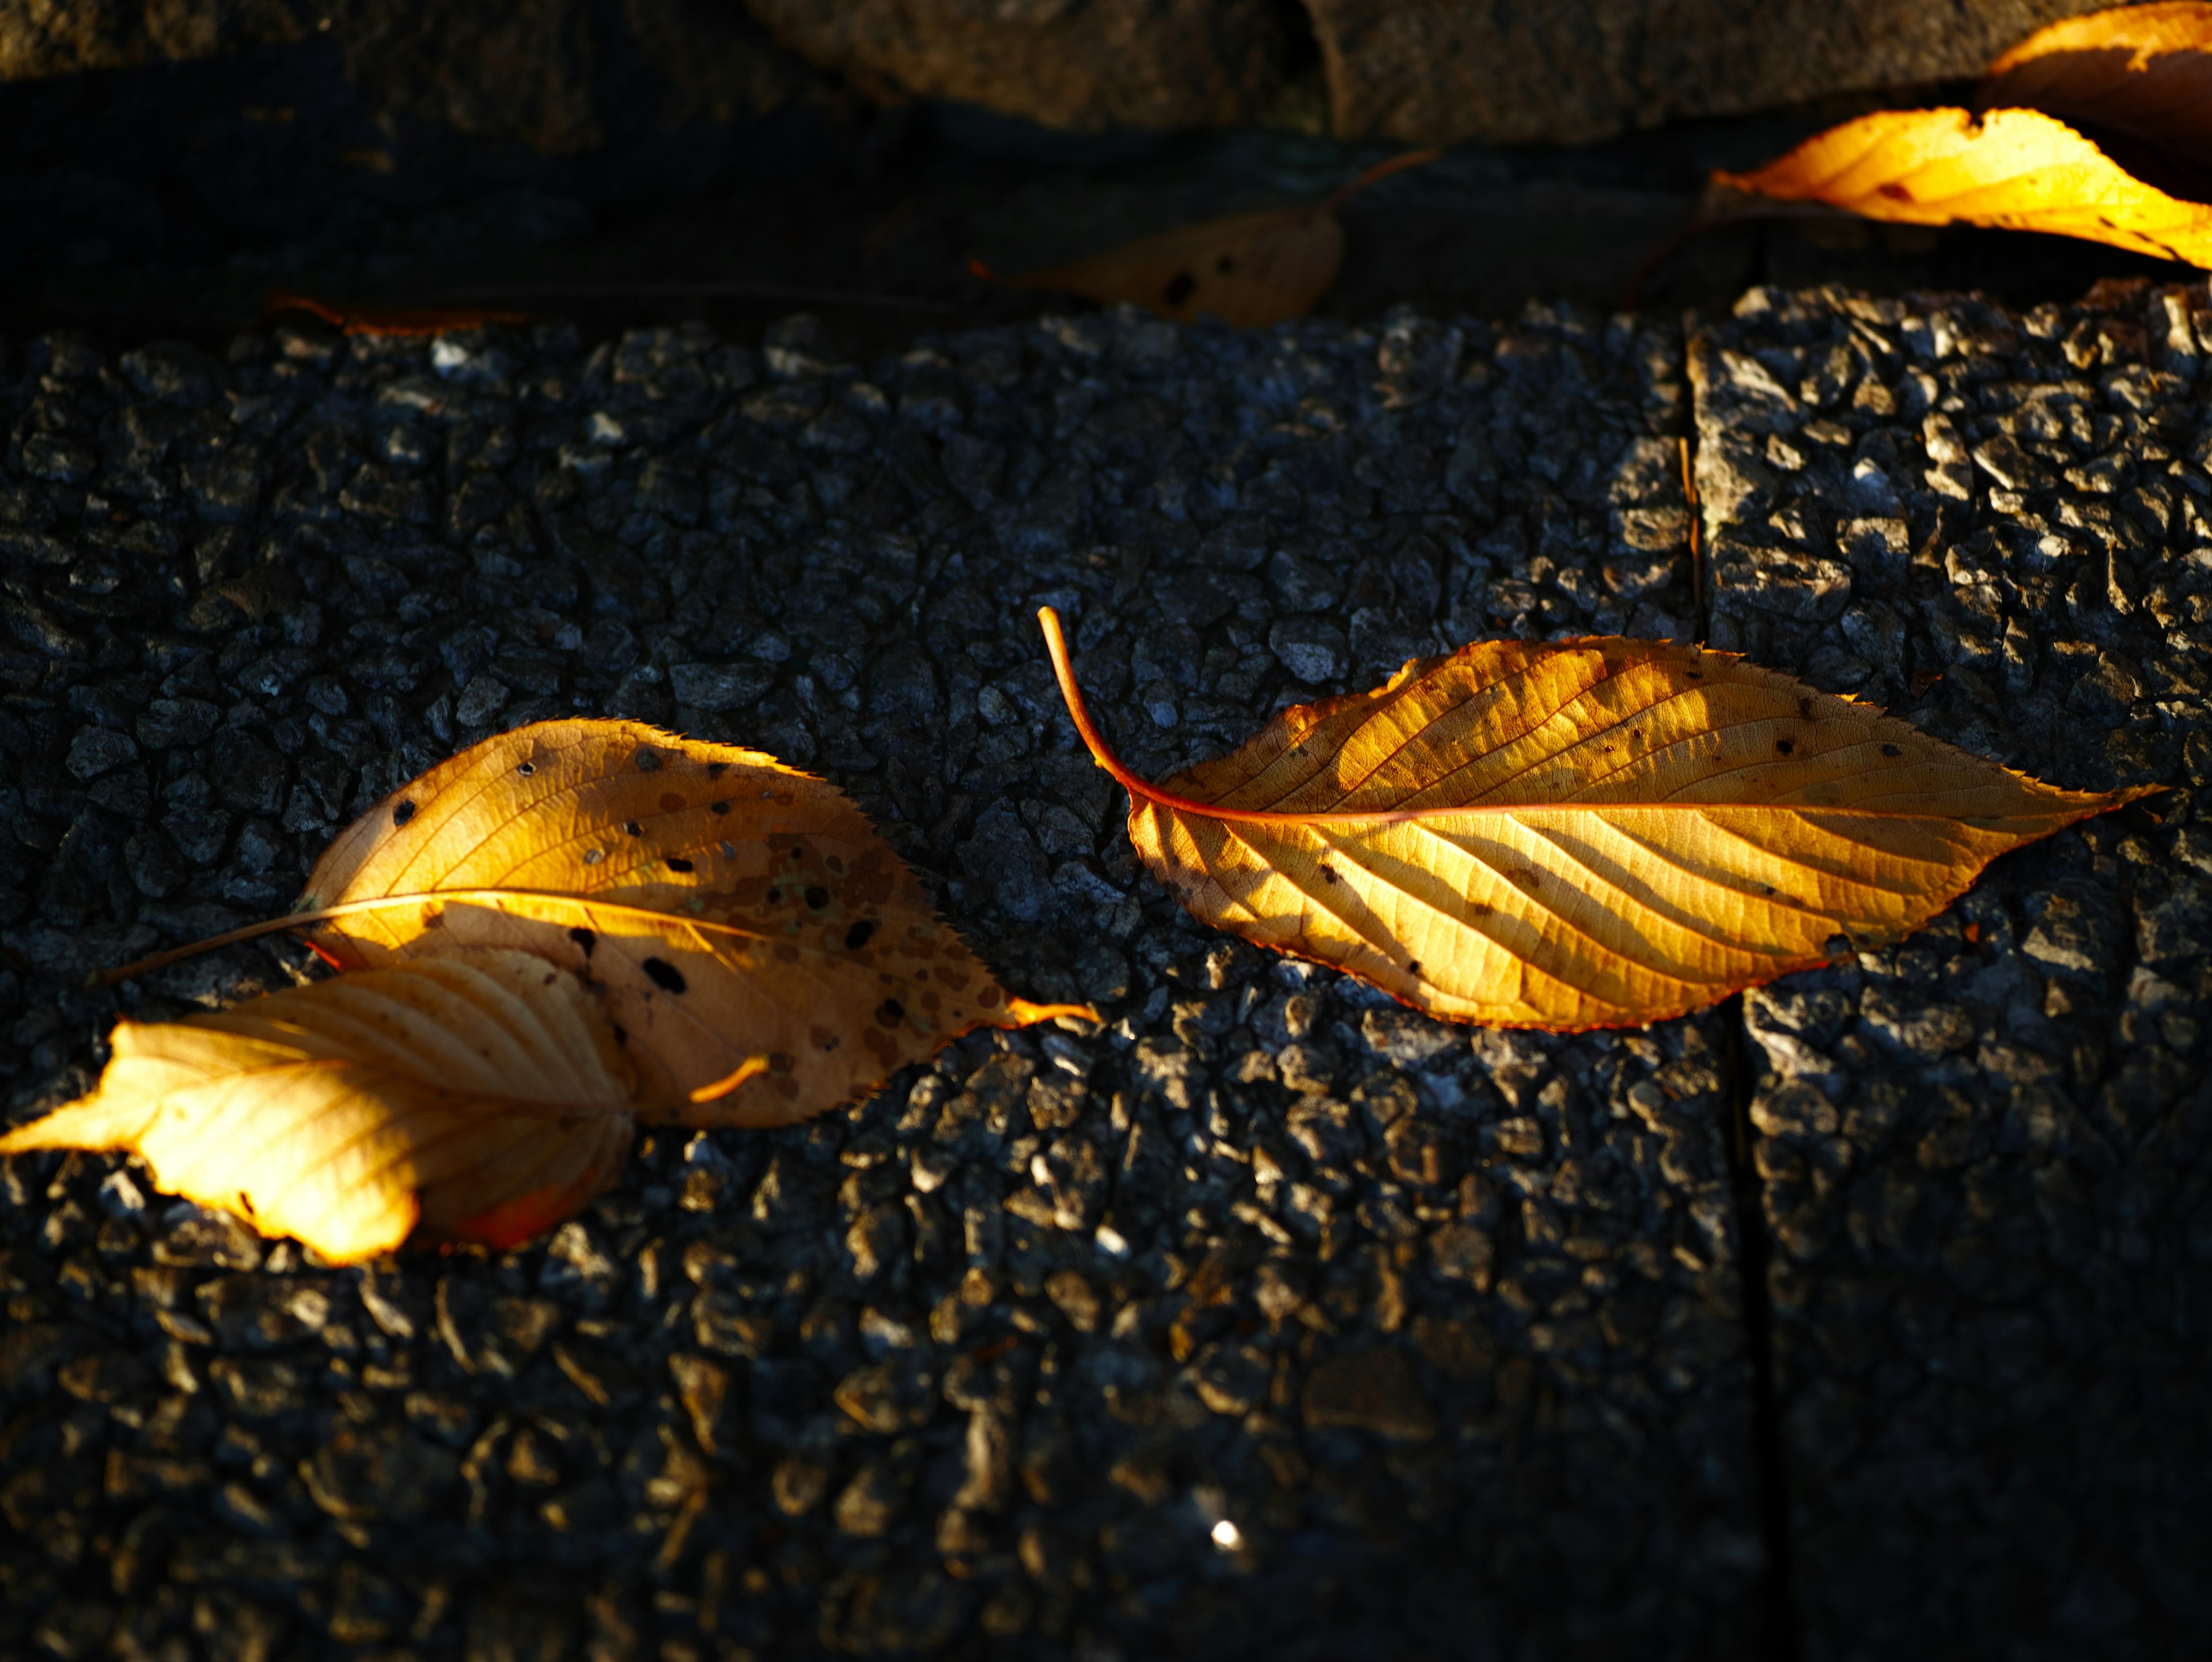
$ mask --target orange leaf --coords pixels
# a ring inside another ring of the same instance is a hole
[[[2029,110],[2000,108],[1980,117],[1952,108],[1876,113],[1830,129],[1753,174],[1716,174],[1716,186],[1779,200],[1821,203],[1881,221],[1927,225],[1956,222],[2075,236],[2190,264],[2212,265],[2212,208],[2176,199],[2125,172],[2088,140],[2050,116]]]
[[[1696,648],[1614,638],[1474,643],[1446,658],[1410,662],[1382,689],[1285,711],[1235,752],[1153,786],[1116,761],[1084,709],[1054,614],[1040,615],[1070,714],[1096,761],[1130,792],[1130,840],[1149,868],[1201,920],[1262,945],[1345,969],[1431,1015],[1565,1032],[1646,1023],[1705,1007],[1735,990],[1826,962],[1840,935],[1862,947],[1897,940],[1934,917],[1996,855],[2144,794],[2060,791],[1940,742],[1869,706],[1814,691],[1784,675]]]
[[[404,308],[330,305],[307,296],[274,291],[264,300],[264,317],[271,317],[288,310],[307,311],[349,335],[423,337],[493,325],[526,325],[537,320],[530,314],[516,311],[459,307]]]
[[[1307,314],[1338,275],[1344,252],[1344,231],[1333,210],[1350,197],[1389,174],[1433,160],[1437,153],[1431,149],[1401,155],[1370,169],[1320,203],[1259,210],[1188,224],[1064,265],[1012,277],[1000,277],[977,259],[969,267],[978,276],[1021,288],[1071,292],[1103,305],[1135,302],[1172,321],[1189,321],[1209,314],[1236,327],[1261,327]]]
[[[2201,0],[2177,0],[2171,3],[2128,6],[2063,20],[2039,31],[1993,63],[1977,94],[1983,108],[2008,106],[2039,110],[2069,121],[2087,123],[2124,132],[2197,161],[2212,165],[2212,6]]]
[[[419,1226],[425,1237],[507,1245],[568,1215],[612,1181],[626,1160],[633,1134],[629,1068],[595,1000],[574,977],[520,952],[457,954],[288,989],[232,1009],[167,1024],[118,1023],[109,1062],[94,1094],[0,1139],[0,1155],[59,1148],[131,1150],[143,1157],[162,1190],[235,1213],[267,1234],[293,1234],[334,1262],[353,1262],[394,1249]]]
[[[842,1104],[978,1026],[1018,1026],[1065,1014],[1094,1017],[1089,1008],[1036,1004],[1009,995],[929,905],[915,875],[836,788],[753,751],[675,737],[635,721],[575,719],[528,726],[483,742],[404,786],[338,837],[312,872],[296,922],[322,921],[317,944],[351,965],[392,964],[474,945],[523,949],[596,984],[639,1078],[638,1105],[644,1117],[696,1125],[786,1123]]]

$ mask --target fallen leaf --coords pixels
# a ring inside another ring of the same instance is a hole
[[[1427,149],[1396,157],[1368,170],[1319,203],[1255,210],[1185,225],[1063,265],[1012,277],[1000,277],[977,259],[969,267],[978,277],[1021,288],[1073,293],[1099,304],[1136,303],[1171,321],[1190,321],[1207,314],[1237,327],[1262,327],[1308,313],[1334,282],[1343,261],[1344,233],[1334,210],[1348,198],[1389,174],[1432,161],[1438,153]]]
[[[2035,33],[1994,62],[1977,94],[1982,107],[2018,107],[2125,133],[2200,163],[2212,164],[2212,5],[2197,0],[2128,6],[2059,21]]]
[[[294,1235],[333,1262],[353,1262],[395,1249],[419,1224],[425,1238],[513,1245],[568,1215],[611,1182],[626,1160],[633,1134],[629,1068],[595,1000],[574,976],[521,952],[485,952],[432,959],[283,990],[233,1009],[167,1024],[118,1023],[110,1060],[94,1093],[0,1139],[0,1155],[63,1147],[132,1151],[145,1159],[160,1189],[235,1213],[264,1233]]]
[[[526,325],[538,320],[530,314],[518,311],[462,307],[392,307],[332,305],[303,295],[279,291],[266,295],[263,308],[264,318],[273,318],[286,311],[305,311],[349,335],[417,338],[493,325]]]
[[[1036,1004],[1009,995],[932,908],[913,874],[841,791],[757,752],[675,737],[638,722],[583,719],[536,723],[483,741],[404,786],[338,837],[311,873],[298,912],[323,917],[311,941],[346,968],[389,964],[468,946],[527,950],[598,986],[637,1075],[641,1115],[692,1125],[785,1124],[845,1102],[978,1026],[1018,1026],[1066,1014],[1096,1017],[1087,1007]]]
[[[1795,202],[1817,202],[1881,221],[1923,225],[1958,222],[2073,236],[2197,265],[2212,265],[2212,207],[2178,199],[2127,173],[2090,141],[2052,117],[2028,109],[1996,109],[1978,117],[1963,109],[1878,112],[1830,129],[1753,174],[1714,175],[1718,192]],[[1720,203],[1710,198],[1702,210],[1710,222],[1725,222]]]
[[[1129,837],[1146,866],[1200,919],[1260,944],[1346,970],[1431,1014],[1493,1025],[1571,1031],[1647,1023],[1705,1007],[1735,990],[1828,961],[1832,951],[1894,941],[1929,921],[1996,855],[2144,794],[2064,792],[1955,749],[1870,706],[1822,693],[1727,654],[1620,638],[1475,643],[1447,658],[1411,661],[1382,689],[1285,711],[1232,754],[1153,786],[1115,760],[1085,709],[1054,614],[1040,616],[1069,711],[1094,758],[1130,793]]]

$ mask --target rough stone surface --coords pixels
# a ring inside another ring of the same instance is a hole
[[[394,783],[489,730],[556,713],[623,714],[769,749],[853,791],[1015,989],[1098,1001],[1107,1023],[971,1037],[857,1107],[784,1132],[650,1138],[617,1190],[550,1237],[506,1254],[404,1255],[346,1272],[155,1192],[140,1166],[84,1154],[0,1162],[1,1650],[11,1654],[781,1656],[930,1651],[1018,1655],[1753,1655],[1763,1559],[1720,1019],[1570,1040],[1455,1030],[1200,928],[1136,868],[1115,793],[1074,745],[1033,630],[1039,603],[1061,610],[1096,707],[1133,764],[1163,772],[1233,744],[1285,702],[1372,685],[1406,659],[1487,633],[1687,632],[1682,350],[1671,330],[1538,309],[1516,323],[1307,324],[1251,336],[1116,314],[928,339],[890,362],[845,367],[805,318],[738,344],[697,327],[643,330],[590,346],[560,328],[396,341],[295,329],[109,355],[68,335],[10,345],[0,366],[0,944],[13,1119],[82,1090],[114,1015],[168,1016],[305,974],[289,948],[247,947],[91,994],[86,969],[285,907],[331,831]]]
[[[1693,344],[1715,642],[1881,703],[1972,749],[2076,788],[2156,782],[2166,794],[1998,861],[1960,903],[1912,941],[1750,995],[1746,1004],[1786,1490],[1808,1659],[1896,1654],[2182,1655],[2201,1639],[2212,1557],[2202,1385],[2212,1363],[2212,1095],[2203,1083],[2212,853],[2194,809],[2212,765],[2206,655],[2212,612],[2211,455],[2201,371],[2212,336],[2203,289],[2128,285],[2015,315],[1971,299],[1884,300],[1756,290]]]
[[[256,44],[298,42],[313,28],[286,0],[174,0],[162,5],[134,5],[95,0],[91,3],[57,4],[49,0],[0,0],[0,81],[203,58]]]
[[[1282,7],[1268,0],[1092,0],[1087,4],[1007,7],[964,0],[745,0],[749,9],[783,44],[875,96],[934,96],[964,100],[1058,127],[1095,128],[1115,125],[1166,128],[1247,125],[1264,114],[1283,85],[1288,37]]]
[[[1582,142],[1686,116],[1726,114],[1804,103],[1844,92],[1909,87],[1978,76],[1993,58],[2045,22],[2097,9],[2100,0],[1977,0],[1936,8],[1911,0],[1571,0],[1534,6],[1442,0],[1306,0],[1322,53],[1333,128],[1340,137],[1371,136],[1415,143]]]
[[[1417,144],[1580,143],[1682,118],[1778,109],[1850,92],[1913,88],[1975,76],[1998,53],[2045,21],[2097,8],[2098,0],[1970,0],[1939,9],[1903,1],[1582,0],[1538,6],[1422,0],[1090,0],[1079,3],[996,3],[994,0],[173,0],[159,6],[0,0],[0,81],[152,64],[282,45],[308,53],[335,40],[356,92],[386,124],[411,119],[451,133],[568,154],[596,146],[623,113],[606,107],[638,91],[617,80],[633,60],[651,68],[663,120],[731,122],[757,115],[821,85],[807,62],[865,98],[895,105],[920,97],[955,100],[1061,129],[1183,129],[1265,125]]]
[[[599,146],[610,123],[602,102],[633,58],[650,72],[645,86],[664,122],[732,121],[763,113],[815,85],[805,64],[780,51],[740,9],[695,0],[626,0],[604,7],[586,0],[331,0],[312,8],[286,0],[191,0],[161,5],[47,4],[36,0],[0,0],[0,81],[195,59],[273,46],[313,53],[334,39],[352,91],[391,138],[396,124],[410,121],[441,132],[562,155]],[[635,97],[641,87],[621,82],[622,96]],[[289,124],[292,111],[267,118]]]

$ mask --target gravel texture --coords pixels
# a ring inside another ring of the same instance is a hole
[[[42,1656],[698,1659],[902,1653],[1103,1659],[1754,1655],[1768,1560],[1725,1083],[1735,1038],[1723,1014],[1571,1041],[1454,1029],[1199,928],[1135,868],[1115,793],[1075,746],[1035,636],[1034,607],[1058,606],[1107,728],[1135,766],[1163,771],[1232,745],[1285,702],[1372,685],[1404,660],[1485,634],[1689,633],[1693,616],[1676,443],[1691,422],[1678,333],[1536,310],[1514,326],[1316,323],[1249,337],[1111,314],[933,340],[867,369],[839,365],[804,318],[743,346],[697,330],[647,330],[592,346],[558,330],[391,342],[288,330],[240,337],[224,361],[161,344],[115,356],[52,335],[0,356],[0,947],[13,1120],[83,1089],[113,1015],[168,1016],[304,974],[290,948],[241,947],[103,993],[79,989],[85,970],[284,908],[331,831],[398,782],[487,733],[550,714],[627,715],[768,749],[851,790],[1018,992],[1096,1000],[1108,1022],[971,1037],[858,1107],[785,1132],[651,1137],[618,1189],[548,1239],[509,1254],[405,1255],[344,1272],[155,1192],[130,1161],[78,1155],[0,1162],[0,1652]],[[2061,1209],[2068,1348],[2122,1319],[2109,1300],[2185,1286],[2158,1186],[2066,1069],[2125,1080],[2095,1014],[2065,1017],[2054,1075],[2021,1086],[1994,1201],[2030,1223]],[[1863,1304],[1921,1257],[1862,1263],[1832,1231],[1778,1278],[1794,1429],[1888,1374],[1815,1365],[1827,1286]],[[2115,832],[2046,856],[2097,895],[2174,868],[2163,831],[2134,866]],[[2164,959],[2124,1057],[2162,1056],[2195,997],[2192,966]],[[1838,983],[1838,1011],[1905,1008],[1904,954]],[[2166,1409],[2111,1388],[2066,1349],[2108,1436]],[[1848,1530],[1863,1513],[1797,1476],[1806,1527]],[[2118,1008],[2093,967],[2035,996]],[[1893,1115],[1887,1159],[1940,1215]],[[1899,1350],[1917,1414],[1949,1400]],[[2172,1365],[2148,1337],[2124,1391]],[[2033,1503],[2072,1508],[2098,1493],[2053,1482]],[[2006,1099],[1968,1068],[1961,1102]]]
[[[1896,301],[1754,290],[1691,350],[1700,436],[1698,472],[1714,574],[1711,637],[1830,689],[1870,697],[1967,747],[2075,788],[2158,782],[2166,793],[1996,862],[1969,896],[1912,941],[1747,995],[1755,1154],[1771,1251],[1766,1287],[1796,1592],[1808,1659],[1975,1654],[2020,1659],[2194,1654],[2212,1603],[2212,1455],[2202,1395],[2212,1360],[2212,1111],[2201,1038],[2212,989],[2212,846],[2193,809],[2212,772],[2205,652],[2212,646],[2212,438],[2200,389],[2212,328],[2203,288],[2112,285],[2080,305],[2012,314],[1957,296]]]

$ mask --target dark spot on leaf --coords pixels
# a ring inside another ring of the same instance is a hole
[[[1794,742],[1788,738],[1777,740],[1776,749],[1778,754],[1788,755],[1794,752]]]
[[[240,1211],[249,1219],[255,1215],[255,1210],[248,1193],[241,1189],[237,1195],[237,1202]]]
[[[1692,670],[1686,672],[1689,679],[1702,679],[1702,672]]]
[[[765,902],[771,904],[781,903],[781,892],[780,887],[771,887],[766,891],[764,898]]]
[[[666,863],[671,870],[680,873],[688,874],[695,871],[694,863],[689,860],[672,856],[667,858]]]
[[[534,764],[528,762],[525,762],[518,765],[518,773],[524,776],[530,776],[534,775],[535,770]]]
[[[1406,967],[1409,974],[1419,976],[1421,972],[1422,967],[1420,960],[1410,960]]]
[[[411,821],[417,811],[417,806],[412,800],[405,800],[398,804],[393,810],[392,819],[395,827],[404,827]]]
[[[683,973],[674,965],[658,957],[648,957],[643,960],[642,966],[650,979],[664,990],[673,994],[683,994],[687,989],[688,983]]]
[[[818,910],[824,909],[829,904],[830,897],[827,890],[817,886],[808,887],[804,892],[804,899],[810,909]]]
[[[617,1024],[610,1024],[613,1037],[618,1046],[626,1047],[628,1039],[626,1029]]]
[[[588,959],[592,953],[596,945],[596,933],[591,929],[579,926],[572,928],[567,932],[569,939],[577,945]]]
[[[1877,194],[1898,202],[1911,204],[1915,200],[1907,187],[1899,181],[1893,180],[1884,182],[1877,186]]]
[[[849,949],[857,950],[865,946],[878,927],[873,920],[863,920],[854,923],[845,934],[845,945]]]
[[[1333,885],[1340,880],[1334,870],[1325,866],[1320,867],[1320,874],[1325,882]]]
[[[1227,274],[1236,268],[1236,259],[1234,254],[1224,253],[1218,257],[1216,265],[1217,273]]]
[[[724,762],[717,762],[708,763],[706,769],[707,775],[710,779],[718,778],[727,770],[729,764]]]
[[[1812,715],[1813,701],[1809,696],[1799,697],[1797,703],[1802,716],[1810,720]]]
[[[1881,747],[1881,753],[1887,758],[1895,758],[1902,754],[1900,748],[1897,745],[1886,743]]]
[[[623,829],[627,834],[634,837],[639,837],[642,835],[641,824],[635,821],[623,822]]]
[[[641,772],[649,772],[659,770],[663,765],[663,758],[655,752],[649,749],[641,749],[635,756],[636,766]]]
[[[715,801],[710,804],[710,811],[717,815],[726,815],[731,810],[731,805],[727,800]]]
[[[769,1060],[771,1071],[779,1074],[790,1074],[795,1066],[794,1058],[786,1052],[770,1053]]]
[[[804,858],[805,851],[802,847],[794,846],[790,851],[789,858],[796,861]]]
[[[906,1013],[902,1006],[894,998],[886,998],[877,1008],[874,1014],[878,1023],[887,1027],[895,1027],[904,1019]]]
[[[1162,294],[1163,302],[1170,307],[1179,306],[1188,300],[1197,286],[1195,277],[1188,271],[1178,273],[1164,288]]]

